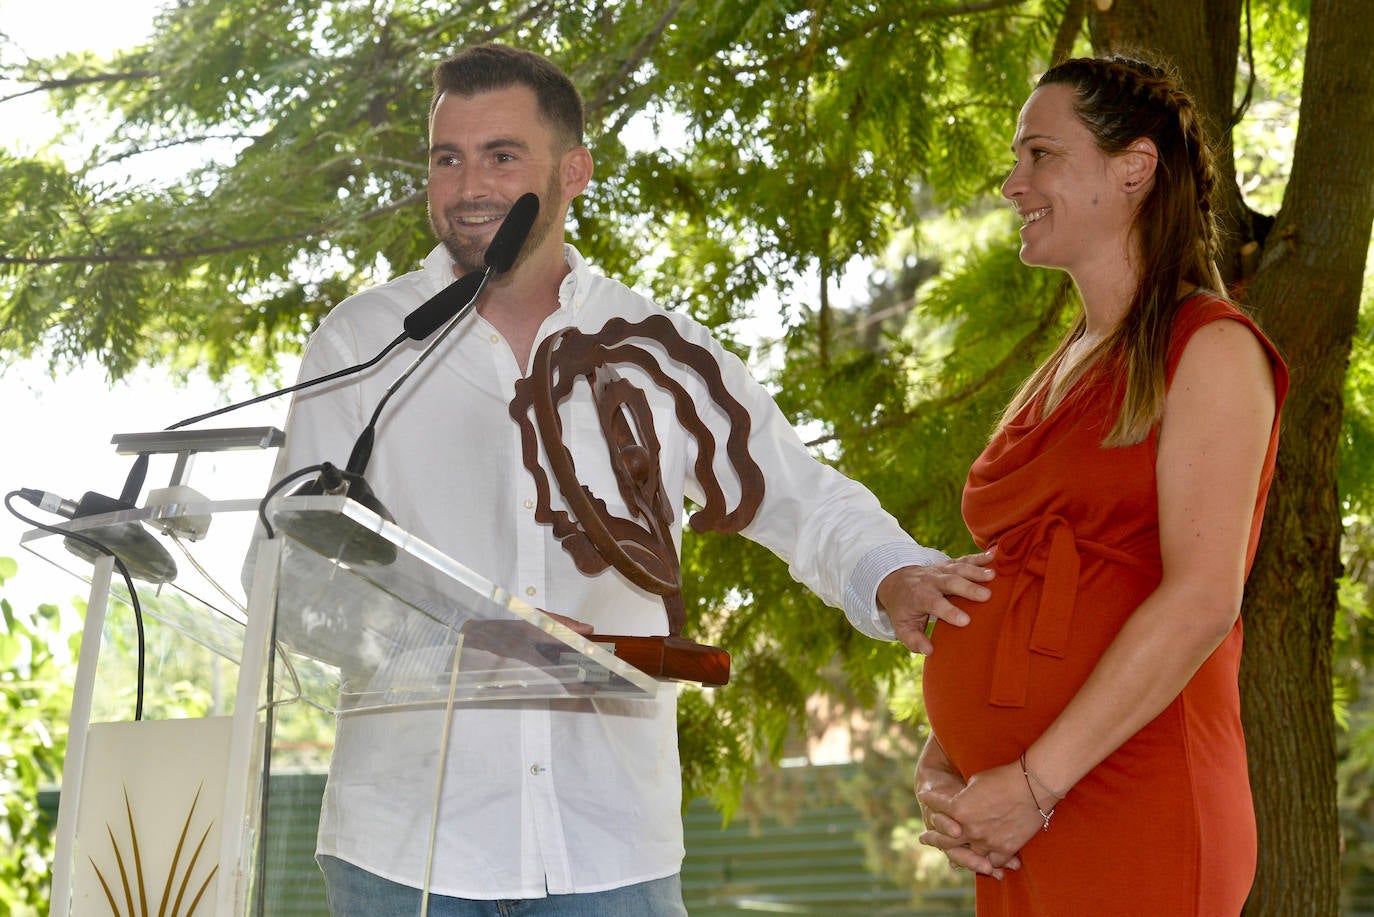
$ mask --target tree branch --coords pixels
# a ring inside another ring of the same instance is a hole
[[[142,70],[116,73],[107,73],[69,76],[64,78],[50,79],[38,82],[29,88],[0,98],[0,104],[38,93],[98,84],[148,79],[156,75],[155,71]]]
[[[1069,0],[1057,32],[1050,60],[1052,66],[1070,57],[1074,45],[1081,32],[1087,13],[1088,0]]]
[[[887,12],[861,22],[842,32],[837,32],[830,41],[817,46],[816,50],[834,50],[863,38],[875,31],[889,27],[902,20],[929,21],[985,13],[1025,5],[1028,0],[971,0],[945,7],[924,9],[912,12],[899,5],[894,12],[892,6],[884,7]],[[736,74],[776,72],[780,68],[795,62],[795,57],[790,54],[784,56],[772,57],[756,64],[733,68],[729,71]]]
[[[19,258],[0,255],[0,266],[26,266],[33,267],[72,264],[128,264],[158,262],[177,262],[307,240],[318,236],[353,219],[340,218],[322,223],[308,230],[254,239],[236,241],[217,246],[181,251],[97,255],[72,255],[30,258]],[[424,192],[417,192],[402,199],[375,209],[357,218],[358,222],[366,222],[402,209],[424,199]]]
[[[615,92],[615,87],[624,85],[630,75],[647,58],[659,41],[667,27],[681,10],[684,0],[674,0],[662,14],[654,25],[642,38],[620,64],[616,71],[603,81],[596,94],[585,103],[585,109],[590,113],[597,112],[610,101]]]
[[[1253,25],[1250,0],[1245,0],[1244,8],[1246,25],[1245,34],[1245,50],[1248,74],[1244,96],[1233,112],[1227,128],[1228,133],[1240,123],[1251,104],[1257,79],[1253,47]]]
[[[863,426],[856,433],[862,435],[889,429],[909,423],[922,414],[946,409],[969,400],[1005,373],[1010,365],[1017,360],[1024,349],[1031,346],[1059,321],[1060,316],[1070,301],[1073,282],[1065,276],[1060,282],[1048,308],[1043,311],[1035,325],[1011,347],[1006,352],[1001,360],[985,373],[966,386],[950,394],[921,402],[915,409],[888,416],[874,423]],[[839,440],[843,435],[837,432],[807,441],[807,447],[815,447]]]
[[[173,149],[178,147],[218,141],[234,142],[260,139],[255,135],[238,132],[223,134],[205,134],[173,138],[143,146],[134,145],[112,154],[98,163],[101,167],[113,165],[138,156]]]

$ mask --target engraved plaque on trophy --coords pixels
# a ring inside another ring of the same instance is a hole
[[[664,493],[659,457],[660,445],[646,395],[617,372],[615,366],[634,365],[674,399],[675,419],[697,443],[696,477],[706,502],[688,521],[695,531],[738,532],[752,520],[765,493],[762,471],[747,451],[751,417],[725,388],[716,360],[707,350],[683,339],[666,316],[652,316],[636,324],[616,317],[593,335],[569,327],[548,337],[536,351],[529,376],[519,381],[509,411],[521,430],[524,462],[537,488],[536,520],[552,526],[554,534],[582,573],[592,575],[613,567],[636,585],[663,598],[669,628],[667,636],[590,635],[629,663],[653,676],[719,686],[729,682],[730,656],[725,650],[690,640],[681,634],[685,621],[680,566],[670,527],[683,508],[670,505]],[[619,516],[578,480],[574,459],[564,441],[558,408],[580,380],[589,385],[616,485],[631,518]],[[715,471],[716,440],[690,394],[659,362],[663,358],[700,379],[712,399],[709,408],[721,412],[730,424],[724,452],[738,479],[739,494],[731,509]],[[553,509],[551,483],[540,461],[541,443],[556,487],[567,510]]]

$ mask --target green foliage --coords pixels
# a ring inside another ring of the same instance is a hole
[[[1278,211],[1291,167],[1298,122],[1297,116],[1301,93],[1308,12],[1287,4],[1256,4],[1254,12],[1253,64],[1245,60],[1238,75],[1241,97],[1237,102],[1247,105],[1243,118],[1233,129],[1237,180],[1248,206],[1271,216]]]
[[[1065,310],[1059,276],[1021,267],[1006,240],[1002,246],[975,254],[907,296],[921,299],[878,350],[865,349],[859,336],[836,333],[849,346],[833,348],[829,366],[819,366],[813,326],[791,329],[787,359],[777,380],[779,405],[799,424],[825,423],[841,471],[864,482],[917,540],[957,553],[975,550],[957,510],[968,463],[979,453],[1008,394],[1057,337]],[[822,696],[845,707],[882,711],[889,695],[919,680],[918,663],[900,645],[871,642],[792,580],[782,562],[762,548],[737,537],[686,534],[682,567],[689,608],[689,633],[718,642],[733,654],[735,676],[729,689],[684,704],[681,728],[689,791],[711,796],[728,811],[737,802],[740,782],[755,766],[775,759],[804,718],[807,700]]]
[[[1374,331],[1374,297],[1367,295],[1361,317],[1360,328],[1353,341],[1345,382],[1344,438],[1341,447],[1339,474],[1343,511],[1348,515],[1363,518],[1374,516],[1374,405]]]
[[[1369,585],[1347,577],[1339,581],[1340,606],[1336,621],[1334,677],[1337,721],[1339,725],[1337,774],[1344,856],[1348,869],[1374,869],[1374,794],[1374,685],[1368,664],[1372,654],[1367,640],[1372,616]],[[1361,526],[1351,540],[1364,545],[1365,554],[1371,541],[1368,526]],[[1368,578],[1367,557],[1353,558],[1352,569]]]
[[[4,160],[0,220],[0,238],[25,239],[27,248],[0,256],[0,353],[45,348],[57,366],[93,354],[117,377],[141,362],[203,367],[218,376],[236,365],[268,369],[279,352],[298,348],[320,315],[356,288],[413,266],[431,245],[423,208],[428,71],[435,61],[463,43],[489,37],[546,52],[571,73],[588,101],[588,133],[598,166],[596,185],[573,209],[574,239],[597,264],[731,334],[728,324],[768,297],[789,314],[807,311],[807,274],[833,278],[856,256],[878,258],[918,220],[967,211],[998,179],[1017,106],[1063,4],[1024,1],[968,10],[932,2],[830,5],[663,0],[526,5],[511,3],[189,0],[164,9],[152,40],[107,62],[76,56],[27,66],[14,75],[35,81],[55,71],[74,78],[52,96],[69,129],[94,124],[77,160],[49,151]],[[989,425],[1001,392],[985,385],[948,387],[936,378],[945,364],[978,366],[930,349],[970,338],[940,317],[885,324],[883,348],[862,340],[832,345],[806,320],[790,334],[782,386],[797,393],[784,406],[798,421],[815,420],[834,437],[825,452],[872,484],[902,522],[930,543],[970,547],[953,510],[964,463]],[[904,651],[872,644],[794,583],[774,557],[737,539],[690,541],[684,563],[698,632],[716,633],[737,657],[732,690],[684,702],[683,739],[690,791],[711,790],[727,801],[757,762],[777,755],[810,694],[825,688],[818,673],[838,653],[853,689],[877,702],[876,686],[910,665]],[[938,456],[943,466],[918,488],[910,485],[912,462]],[[935,410],[915,410],[934,390],[949,399]],[[953,429],[973,432],[941,451]],[[65,291],[82,290],[79,310]]]
[[[39,792],[60,785],[80,635],[64,626],[58,607],[45,603],[29,614],[16,611],[8,600],[0,599],[0,712],[0,796],[5,802],[0,826],[0,914],[33,915],[47,912],[55,826],[39,804]],[[215,636],[214,619],[174,590],[139,592],[145,615],[147,661],[145,719],[171,719],[225,714],[232,708],[236,663],[227,663],[206,645],[234,637]],[[138,678],[131,607],[122,601],[110,602],[96,690],[99,703],[110,708],[94,711],[94,720],[131,719]],[[332,719],[302,705],[281,707],[274,736],[277,746],[284,749],[277,766],[322,767],[332,733]],[[197,641],[189,640],[165,621],[183,621],[196,620]],[[12,558],[0,557],[0,586],[15,576],[18,565]],[[279,682],[287,695],[298,686],[296,674],[279,668]],[[218,696],[213,691],[213,668],[220,667],[226,680]],[[298,678],[311,679],[313,670],[302,669]]]
[[[1339,607],[1335,618],[1333,672],[1336,720],[1339,725],[1337,774],[1345,870],[1374,869],[1374,646],[1369,642],[1374,617],[1374,507],[1370,507],[1374,489],[1374,367],[1374,352],[1370,338],[1374,322],[1374,291],[1367,287],[1362,303],[1360,328],[1355,337],[1345,381],[1344,437],[1341,446],[1339,476],[1345,520],[1344,543],[1345,576],[1338,580]]]
[[[425,125],[431,64],[465,43],[493,38],[548,53],[571,73],[588,101],[588,141],[598,165],[594,187],[572,206],[572,238],[599,267],[706,321],[739,350],[735,321],[770,302],[787,321],[775,378],[780,404],[830,462],[866,483],[918,540],[957,552],[973,548],[957,511],[965,473],[1011,393],[1060,333],[1076,307],[1060,276],[1019,266],[1010,218],[996,198],[1018,107],[1053,46],[1066,0],[803,3],[798,0],[585,0],[532,4],[501,0],[186,0],[165,6],[150,42],[103,62],[83,54],[0,67],[23,86],[63,77],[49,93],[67,136],[33,152],[0,151],[0,355],[47,353],[57,368],[92,354],[117,378],[139,364],[262,372],[299,348],[320,317],[350,292],[414,266],[432,244],[424,210]],[[902,648],[870,642],[790,579],[782,562],[742,538],[687,535],[683,561],[691,636],[725,645],[735,657],[735,679],[726,691],[684,693],[680,729],[687,795],[711,795],[729,812],[754,770],[796,742],[814,697],[843,710],[877,711],[860,795],[884,800],[884,833],[911,834],[892,773],[907,771],[920,730],[919,667]],[[1349,728],[1342,745],[1349,850],[1362,851],[1372,732],[1366,702],[1368,573],[1355,560],[1369,551],[1373,361],[1365,325],[1351,355],[1340,487],[1352,523],[1337,667]],[[1241,65],[1238,98],[1256,76],[1245,117],[1230,135],[1247,204],[1273,214],[1287,179],[1309,14],[1306,0],[1255,0],[1253,58]],[[874,269],[863,305],[840,309],[831,294],[856,258]],[[189,688],[172,706],[208,703]],[[893,870],[916,868],[897,854]]]
[[[57,607],[44,604],[31,613],[18,613],[7,599],[0,599],[3,627],[0,631],[0,766],[0,795],[5,809],[0,824],[0,912],[18,915],[46,913],[49,893],[48,866],[53,859],[53,824],[39,806],[38,791],[58,783],[66,745],[65,726],[70,708],[73,664],[55,651],[64,644]],[[18,565],[12,558],[0,557],[0,585],[15,576]]]
[[[0,238],[24,241],[0,255],[0,352],[28,354],[41,347],[59,367],[93,354],[118,378],[143,361],[222,374],[235,365],[269,369],[280,352],[297,350],[314,324],[339,298],[387,275],[412,268],[431,244],[423,203],[428,72],[437,59],[469,40],[496,38],[547,52],[572,73],[588,99],[589,133],[598,162],[598,185],[574,209],[578,241],[597,262],[714,323],[738,317],[765,288],[785,291],[811,267],[829,276],[853,257],[879,255],[894,232],[914,219],[913,186],[937,187],[942,205],[958,205],[987,189],[1015,103],[1051,25],[1050,12],[1037,2],[994,4],[981,13],[929,3],[829,6],[670,0],[525,4],[284,0],[191,0],[163,9],[150,42],[103,62],[82,54],[6,68],[19,84],[65,75],[49,95],[69,134],[61,146],[0,160]],[[685,139],[669,148],[654,143],[655,124]],[[595,22],[598,42],[579,40]]]

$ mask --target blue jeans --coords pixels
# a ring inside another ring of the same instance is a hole
[[[508,900],[479,900],[430,895],[427,914],[431,917],[688,917],[681,895],[680,876],[673,876],[601,892],[578,894],[552,895],[543,898]],[[324,873],[329,910],[333,917],[420,917],[422,893],[417,889],[385,880],[347,862],[333,857],[321,856],[317,858]]]

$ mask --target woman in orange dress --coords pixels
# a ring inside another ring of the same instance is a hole
[[[964,628],[936,627],[923,690],[932,732],[917,771],[917,790],[928,828],[921,840],[944,850],[952,864],[976,870],[978,915],[1206,916],[1238,915],[1253,881],[1256,842],[1237,683],[1242,637],[1239,610],[1273,471],[1287,373],[1273,345],[1219,291],[1208,147],[1189,99],[1166,71],[1128,58],[1070,60],[1047,71],[1021,111],[1013,146],[1016,163],[1002,190],[1021,216],[1022,262],[1069,272],[1084,308],[1070,334],[1013,399],[987,448],[971,468],[963,499],[963,515],[976,541],[994,555],[993,595]]]

